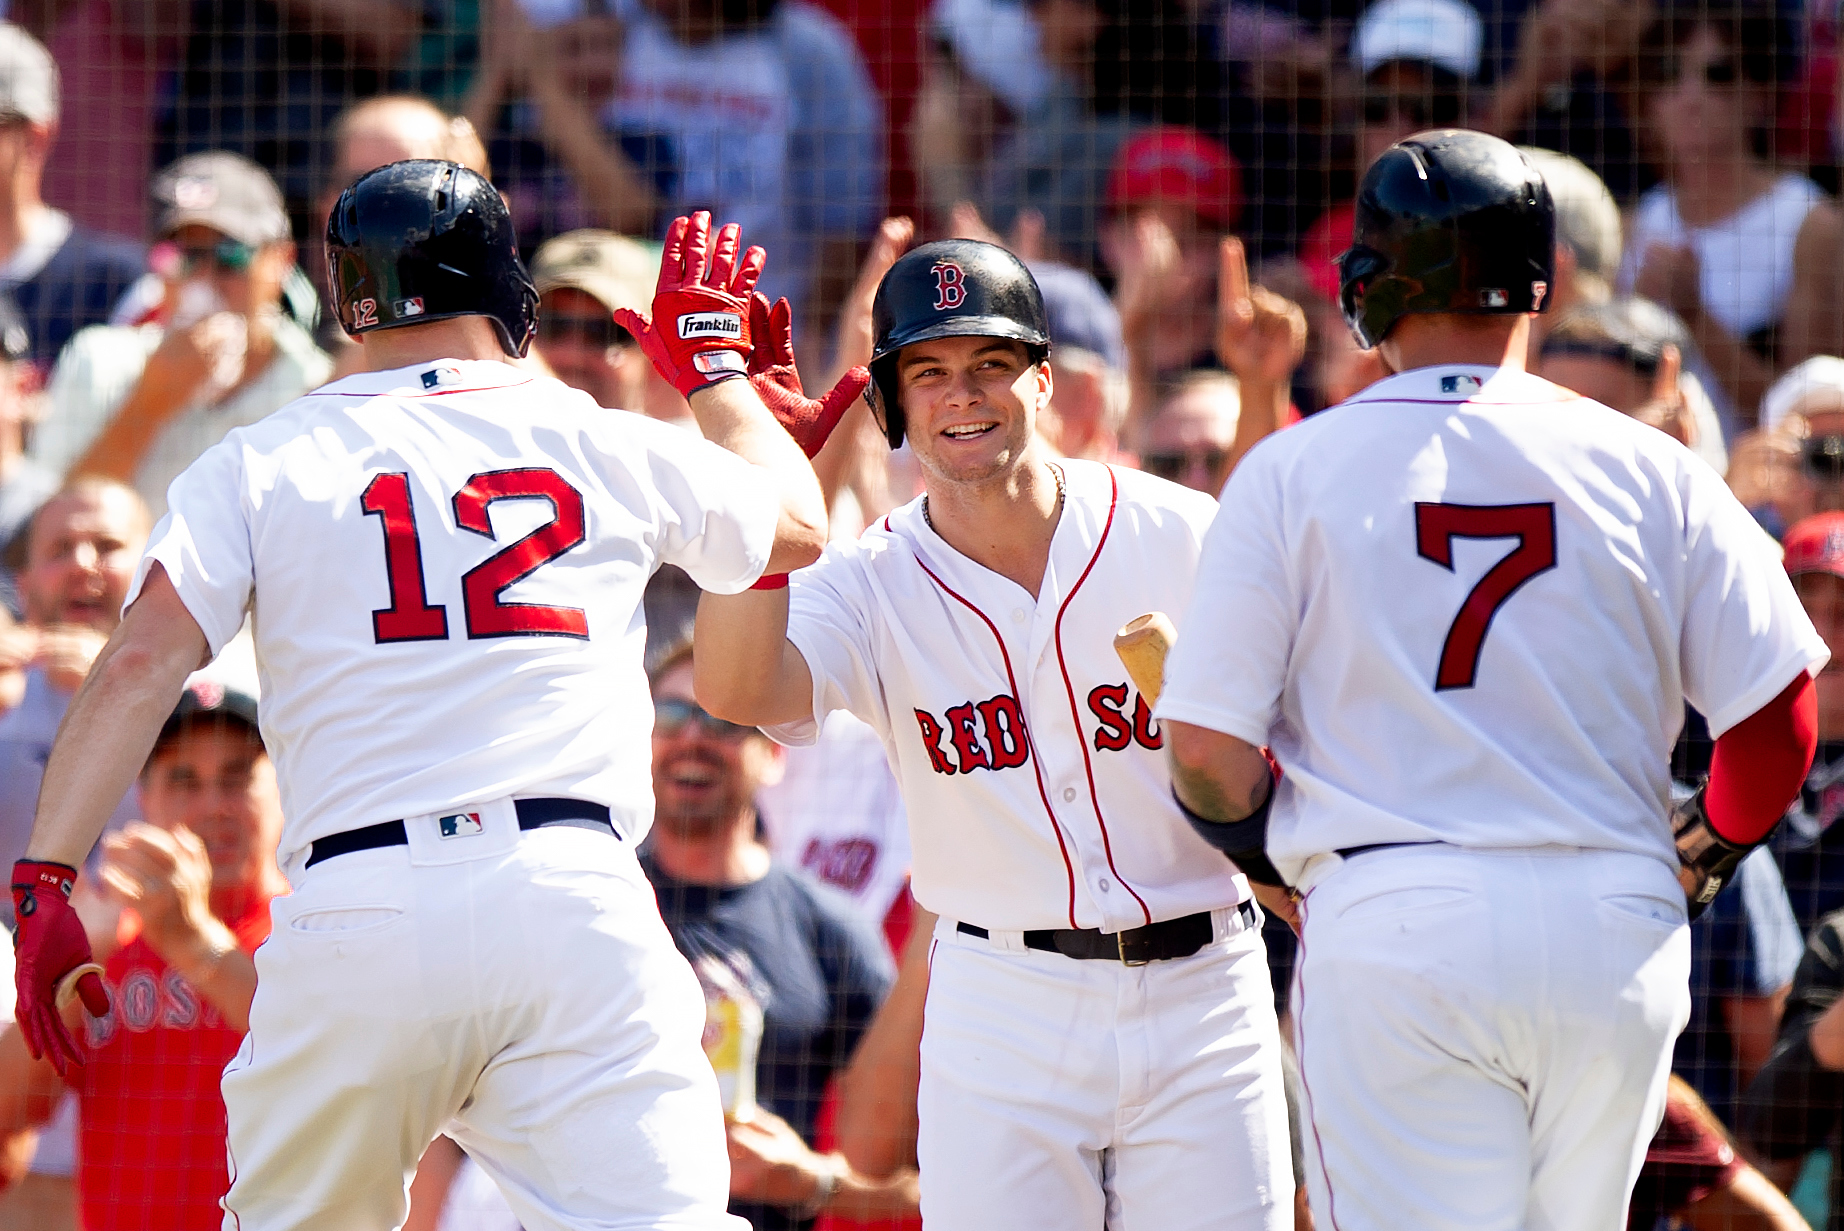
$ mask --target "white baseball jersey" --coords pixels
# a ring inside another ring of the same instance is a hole
[[[300,399],[206,451],[175,481],[128,599],[132,604],[152,562],[161,564],[216,653],[253,611],[265,741],[277,764],[286,816],[282,858],[331,833],[510,795],[559,795],[607,803],[622,834],[637,843],[651,822],[650,694],[642,666],[644,585],[662,560],[682,566],[703,588],[729,594],[760,576],[772,548],[779,503],[768,476],[729,452],[668,425],[598,407],[588,395],[499,362],[448,361],[348,377]]]
[[[1201,543],[1215,508],[1209,497],[1139,473],[1072,459],[1062,462],[1068,491],[1038,596],[954,551],[927,524],[920,499],[890,514],[854,543],[833,545],[819,563],[792,576],[789,636],[812,670],[814,717],[848,709],[879,733],[898,778],[911,820],[912,882],[917,902],[938,914],[993,929],[1094,928],[1116,931],[1233,904],[1246,895],[1246,884],[1186,824],[1172,799],[1162,736],[1111,645],[1116,630],[1144,611],[1184,611]],[[817,728],[811,719],[769,730],[785,744],[810,743]]]
[[[1669,754],[1687,697],[1719,736],[1828,656],[1783,572],[1776,549],[1709,466],[1659,431],[1523,373],[1445,365],[1402,373],[1258,445],[1233,473],[1203,555],[1191,610],[1169,664],[1158,714],[1271,746],[1284,771],[1269,824],[1268,852],[1291,880],[1314,855],[1367,844],[1439,841],[1466,847],[1570,846],[1632,852],[1677,866],[1667,823]]]

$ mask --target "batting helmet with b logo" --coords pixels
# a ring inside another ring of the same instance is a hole
[[[874,352],[870,367],[872,382],[865,395],[883,417],[886,434],[893,448],[900,446],[904,437],[904,419],[898,394],[897,355],[906,345],[940,338],[974,336],[1014,339],[1024,344],[1033,362],[1040,362],[1049,354],[1050,336],[1041,293],[1033,275],[1020,259],[1006,249],[979,241],[955,239],[925,244],[905,254],[888,270],[877,291],[873,308]]]

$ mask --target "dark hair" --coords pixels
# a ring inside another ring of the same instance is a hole
[[[1093,106],[1097,115],[1120,115],[1161,123],[1187,125],[1211,132],[1221,125],[1222,70],[1216,58],[1206,46],[1183,0],[1095,0],[1094,6],[1103,19],[1093,53]]]
[[[1797,26],[1769,0],[1662,0],[1659,11],[1642,36],[1637,57],[1640,82],[1654,87],[1675,82],[1680,51],[1700,27],[1710,27],[1734,54],[1740,78],[1757,86],[1776,87],[1795,80],[1800,70],[1801,48]]]
[[[1673,314],[1649,300],[1633,297],[1572,309],[1550,328],[1541,347],[1541,356],[1577,355],[1604,359],[1622,365],[1647,378],[1655,374],[1666,345],[1676,346],[1682,354],[1690,349],[1691,341],[1688,330]]]

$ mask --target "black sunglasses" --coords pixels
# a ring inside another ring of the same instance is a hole
[[[542,341],[563,341],[573,338],[583,345],[591,347],[632,346],[634,340],[630,332],[608,316],[553,314],[541,314],[538,325],[538,338]]]
[[[713,738],[728,741],[739,740],[757,732],[756,728],[738,725],[711,715],[694,702],[681,698],[666,697],[655,699],[655,720],[654,731],[655,735],[676,736],[682,733],[688,725],[695,723],[703,733]]]
[[[1141,456],[1141,468],[1144,472],[1169,481],[1177,482],[1191,464],[1201,464],[1209,475],[1215,476],[1227,455],[1226,449],[1212,447],[1180,452],[1147,453]]]
[[[1395,116],[1418,128],[1453,124],[1458,120],[1460,112],[1460,99],[1449,95],[1435,95],[1431,98],[1387,93],[1370,93],[1363,99],[1363,117],[1365,123],[1373,126],[1386,124]]]
[[[1701,64],[1700,75],[1704,84],[1712,88],[1721,88],[1735,85],[1742,76],[1738,58],[1732,55]],[[1675,55],[1664,58],[1658,78],[1662,84],[1674,85],[1682,80],[1687,66],[1684,60]]]
[[[241,273],[248,269],[253,260],[256,249],[252,246],[230,238],[225,238],[210,246],[183,246],[179,248],[181,273],[187,277],[207,267],[218,273]]]

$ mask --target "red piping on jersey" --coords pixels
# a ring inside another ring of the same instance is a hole
[[[1130,894],[1141,909],[1147,925],[1153,922],[1147,904],[1118,871],[1114,864],[1109,835],[1099,802],[1087,741],[1083,734],[1083,722],[1064,655],[1061,639],[1061,623],[1068,607],[1095,566],[1108,539],[1118,502],[1118,480],[1112,467],[1108,467],[1111,489],[1110,505],[1102,534],[1088,564],[1069,591],[1058,610],[1053,637],[1077,735],[1077,742],[1082,754],[1090,798],[1101,833],[1106,861],[1117,882]]]
[[[1049,801],[1042,774],[1041,759],[1035,747],[1028,719],[1024,724],[1024,731],[1040,796],[1049,819],[1065,866],[1068,885],[1068,918],[1070,929],[1075,930],[1078,926],[1074,917],[1075,894],[1075,880],[1073,867],[1062,832]],[[972,611],[985,623],[993,635],[1002,655],[1011,695],[1022,704],[1007,650],[994,622],[976,606],[948,586],[916,554],[915,559],[919,566],[942,590]]]
[[[305,397],[340,397],[370,399],[375,398],[424,398],[457,394],[495,391],[516,388],[533,382],[536,377],[528,377],[520,381],[501,386],[491,386],[462,389],[439,389],[422,391],[404,390],[391,390],[375,392],[345,392],[318,390],[301,395]]]
[[[1314,1146],[1319,1159],[1321,1173],[1327,1188],[1327,1217],[1333,1231],[1339,1231],[1335,1209],[1335,1196],[1322,1142],[1313,1109],[1313,1101],[1307,1076],[1305,1059],[1306,1045],[1304,1020],[1305,1012],[1304,968],[1306,956],[1304,933],[1307,916],[1307,901],[1310,897],[1310,891],[1298,901],[1300,926],[1296,934],[1298,939],[1298,956],[1294,971],[1297,1011],[1294,1018],[1295,1028],[1299,1036],[1296,1057],[1302,1091],[1305,1097],[1307,1122],[1312,1131]]]

